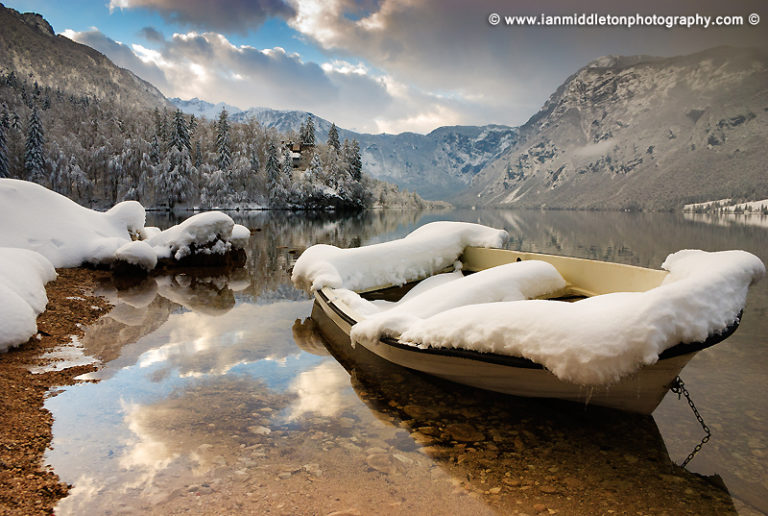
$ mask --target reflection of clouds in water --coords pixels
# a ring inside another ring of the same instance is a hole
[[[295,420],[309,413],[324,417],[334,417],[342,413],[345,409],[354,405],[356,399],[351,393],[348,373],[337,363],[328,361],[320,364],[314,368],[299,374],[292,384],[289,390],[298,396],[289,408],[288,420]]]
[[[121,403],[121,425],[129,430],[127,437],[119,432],[104,432],[104,438],[109,439],[108,448],[119,452],[115,460],[119,466],[109,468],[110,474],[98,475],[91,472],[104,466],[101,461],[110,461],[103,454],[92,456],[98,464],[79,463],[72,469],[77,479],[75,490],[57,506],[56,513],[62,515],[99,514],[111,511],[121,513],[120,504],[137,507],[128,497],[139,496],[145,505],[167,498],[173,491],[210,477],[218,467],[236,465],[246,447],[266,447],[275,446],[271,436],[272,418],[290,403],[293,395],[272,390],[261,380],[245,375],[231,375],[194,381],[166,398],[150,403]]]
[[[153,336],[153,340],[164,343],[144,353],[139,360],[140,367],[156,365],[166,368],[177,368],[181,376],[193,376],[203,374],[223,375],[237,365],[262,360],[281,362],[297,352],[291,338],[291,325],[296,318],[307,313],[311,306],[311,301],[297,302],[286,302],[263,305],[240,304],[224,315],[214,316],[192,312],[171,315],[166,323]]]
[[[125,469],[132,470],[137,473],[131,482],[126,482],[123,487],[127,489],[138,487],[142,487],[151,485],[157,473],[167,468],[179,455],[170,450],[166,443],[156,439],[150,434],[144,431],[144,421],[141,416],[143,405],[133,403],[122,406],[125,412],[124,421],[131,432],[135,435],[135,439],[128,443],[128,450],[119,460],[120,466]],[[172,418],[172,413],[164,415]]]

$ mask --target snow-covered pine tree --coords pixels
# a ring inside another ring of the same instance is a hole
[[[357,182],[360,182],[362,178],[362,162],[359,142],[355,138],[351,142],[348,155],[346,156],[347,168],[353,180]]]
[[[171,143],[165,158],[160,165],[160,172],[156,179],[156,190],[157,198],[167,201],[167,209],[172,210],[176,203],[191,200],[194,196],[194,185],[193,176],[197,176],[197,171],[192,162],[190,154],[189,136],[186,121],[178,109],[174,116],[173,132],[170,136]]]
[[[190,117],[189,126],[189,132],[190,138],[193,137],[197,128],[198,124],[197,120],[194,114],[193,113]]]
[[[24,164],[25,178],[30,181],[43,184],[46,178],[45,170],[44,147],[44,135],[42,123],[36,105],[33,109],[28,122]]]
[[[329,130],[327,143],[329,147],[333,148],[338,154],[341,149],[341,144],[340,144],[338,131],[335,123],[332,123],[330,130]]]
[[[174,114],[173,130],[171,134],[170,146],[178,148],[180,150],[186,148],[188,152],[191,151],[191,148],[189,132],[186,121],[181,111],[177,109]]]
[[[273,143],[269,143],[266,160],[265,169],[270,206],[278,208],[285,206],[287,194],[281,175],[280,166],[277,149]]]
[[[283,176],[287,181],[289,185],[293,180],[293,154],[290,148],[286,148],[283,153],[282,172]]]
[[[315,133],[315,128],[313,118],[311,114],[308,114],[305,124],[305,132],[303,140],[303,143],[307,145],[313,146],[316,144]]]
[[[218,166],[221,170],[229,170],[231,163],[231,156],[229,130],[228,113],[225,108],[221,110],[218,122],[216,125],[217,130],[216,143],[217,160]]]

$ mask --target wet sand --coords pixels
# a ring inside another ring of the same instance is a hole
[[[83,269],[58,269],[59,277],[46,285],[48,300],[47,310],[38,317],[38,338],[34,337],[24,344],[5,353],[0,353],[0,405],[2,412],[0,419],[0,514],[13,515],[52,514],[54,505],[68,493],[69,486],[61,482],[58,476],[43,465],[43,456],[52,439],[51,427],[53,420],[52,415],[43,406],[46,398],[55,395],[54,387],[73,384],[77,376],[95,370],[94,365],[83,365],[62,370],[34,374],[29,371],[30,367],[50,366],[56,359],[42,358],[45,353],[71,342],[71,336],[82,336],[84,328],[109,310],[109,305],[104,299],[91,295],[97,280],[109,276],[108,272]]]

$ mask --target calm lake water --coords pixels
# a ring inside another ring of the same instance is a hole
[[[681,375],[714,437],[684,470],[678,466],[704,434],[686,403],[670,393],[650,418],[552,401],[527,400],[464,388],[389,365],[342,341],[321,338],[310,319],[312,299],[291,286],[289,270],[302,250],[315,242],[351,247],[400,237],[434,219],[470,221],[508,230],[510,248],[658,267],[669,253],[685,248],[749,250],[768,263],[768,223],[686,218],[681,215],[657,214],[466,210],[425,214],[374,212],[350,218],[261,213],[235,218],[253,230],[246,269],[207,278],[183,274],[152,279],[131,286],[104,284],[101,291],[116,307],[82,338],[85,353],[99,361],[98,382],[70,386],[45,403],[55,416],[53,448],[45,458],[63,480],[75,486],[55,514],[410,514],[686,514],[768,514],[768,399],[764,393],[768,382],[768,279],[752,288],[741,327],[730,339],[697,355]],[[149,222],[166,227],[171,221],[157,219]]]

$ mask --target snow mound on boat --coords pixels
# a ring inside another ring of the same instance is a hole
[[[376,341],[382,336],[391,336],[396,337],[421,320],[457,307],[475,304],[526,300],[549,294],[564,288],[567,283],[551,264],[535,260],[511,263],[488,269],[466,276],[457,273],[440,275],[424,280],[398,302],[378,313],[367,311],[370,315],[352,328],[351,337],[354,342]],[[439,282],[429,281],[441,277],[454,276],[453,281],[445,278]]]
[[[748,288],[765,274],[765,266],[755,255],[742,251],[707,252],[698,250],[684,250],[668,256],[662,267],[670,272],[660,286],[645,292],[624,292],[601,295],[571,303],[545,300],[535,300],[477,304],[455,308],[413,321],[399,336],[400,341],[420,347],[455,348],[524,357],[543,365],[560,379],[578,384],[591,385],[612,383],[644,366],[656,363],[661,352],[679,343],[702,342],[710,335],[722,332],[737,320],[745,304]],[[382,328],[381,334],[389,334],[388,328]]]
[[[387,285],[400,285],[437,273],[454,263],[467,246],[490,247],[501,247],[508,238],[507,232],[472,223],[440,221],[424,225],[402,239],[357,248],[341,249],[331,245],[321,244],[312,246],[303,253],[295,264],[292,279],[296,286],[314,291],[326,287],[360,290]]]
[[[131,240],[131,233],[135,233],[145,226],[145,210],[137,201],[126,201],[118,204],[104,214],[81,206],[68,198],[34,183],[12,179],[0,179],[0,246],[30,249],[43,255],[56,267],[76,267],[86,262],[99,263],[111,261],[116,250]]]
[[[48,301],[44,287],[47,282],[55,279],[57,275],[51,262],[39,253],[25,249],[9,248],[0,248],[0,308],[0,352],[6,351],[10,348],[25,342],[37,332],[36,318],[43,311]]]

